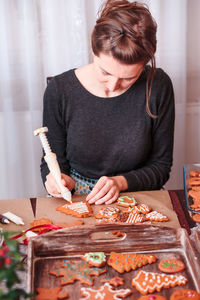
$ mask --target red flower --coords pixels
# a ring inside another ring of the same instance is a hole
[[[4,263],[6,265],[10,265],[11,263],[11,259],[9,258],[5,258]]]

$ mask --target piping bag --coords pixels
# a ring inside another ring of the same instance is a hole
[[[68,188],[63,185],[61,181],[61,173],[59,165],[57,159],[56,154],[52,152],[48,141],[46,136],[46,132],[48,132],[48,128],[47,127],[43,127],[35,130],[34,133],[35,136],[39,135],[41,143],[43,147],[45,154],[44,158],[46,162],[51,173],[55,179],[59,187],[63,198],[67,201],[71,203],[72,203],[72,199],[71,201],[72,196],[71,193]]]

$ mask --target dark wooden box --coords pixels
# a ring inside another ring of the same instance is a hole
[[[100,224],[98,225],[85,225],[77,227],[60,230],[41,235],[31,240],[28,246],[28,291],[36,294],[36,288],[40,287],[45,288],[52,288],[60,285],[60,279],[50,274],[49,271],[60,265],[63,259],[67,259],[80,260],[82,255],[88,252],[94,252],[103,251],[108,258],[111,251],[126,253],[126,252],[133,253],[153,254],[157,256],[158,261],[152,264],[141,267],[144,271],[161,273],[158,268],[158,262],[164,258],[176,258],[181,260],[185,263],[186,267],[182,272],[178,272],[189,280],[185,286],[179,286],[167,289],[165,288],[159,292],[154,293],[164,296],[168,299],[173,292],[180,289],[185,288],[194,289],[200,293],[200,266],[199,259],[191,243],[188,235],[185,229],[176,229],[165,227],[160,227],[149,225],[132,225]],[[110,277],[118,276],[124,278],[124,285],[116,288],[129,288],[133,291],[131,295],[125,299],[137,299],[142,295],[131,285],[131,281],[136,275],[141,268],[120,274],[111,267],[107,265],[107,271],[106,275]],[[69,299],[77,300],[81,298],[80,293],[80,288],[87,285],[79,283],[81,281],[76,281],[65,286],[69,293]],[[99,281],[105,274],[95,277],[93,288],[98,288],[103,284]],[[111,231],[120,231],[126,234],[122,237],[116,237]]]

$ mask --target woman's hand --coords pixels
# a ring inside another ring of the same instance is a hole
[[[58,185],[57,184],[55,179],[51,173],[49,173],[46,177],[45,187],[49,194],[51,194],[53,197],[62,198],[62,194],[61,193]],[[75,183],[73,179],[69,176],[65,174],[61,173],[61,180],[62,184],[66,187],[71,191],[75,186]]]
[[[95,203],[96,204],[101,204],[105,203],[106,204],[110,204],[117,200],[118,197],[120,192],[127,189],[128,187],[127,181],[126,181],[125,177],[121,176],[108,177],[104,176],[98,180],[98,181],[91,192],[87,197],[86,200],[91,204]]]

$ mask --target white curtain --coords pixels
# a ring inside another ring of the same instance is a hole
[[[46,193],[41,181],[39,165],[42,149],[38,137],[33,137],[33,131],[42,125],[42,99],[46,84],[46,77],[58,74],[68,69],[89,63],[90,57],[90,35],[101,0],[0,0],[0,134],[1,138],[0,149],[0,199],[18,198],[44,196]],[[181,169],[184,162],[184,118],[186,75],[186,32],[187,16],[186,12],[187,0],[151,0],[143,2],[147,3],[158,24],[158,40],[157,65],[163,68],[171,77],[174,85],[177,107],[174,164],[172,175],[167,187],[172,188],[181,188],[182,180]]]

